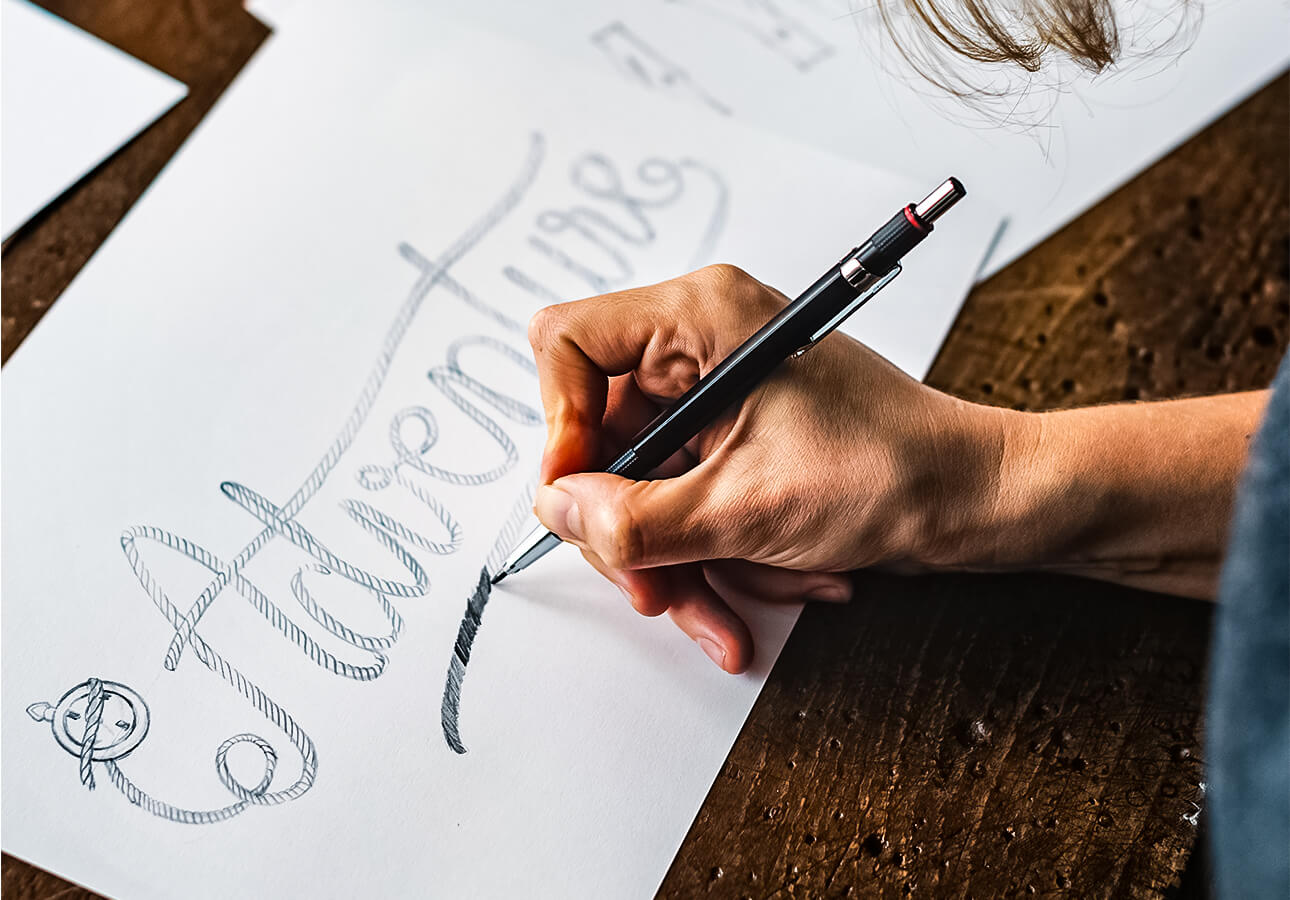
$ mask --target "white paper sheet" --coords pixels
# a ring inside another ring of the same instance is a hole
[[[1040,128],[986,127],[979,116],[952,102],[929,103],[930,87],[898,66],[873,4],[864,0],[514,0],[436,0],[440,5],[658,91],[875,166],[931,177],[951,171],[1008,215],[1008,225],[982,274],[999,270],[1290,65],[1290,7],[1282,0],[1207,0],[1195,42],[1175,61],[1176,46],[1157,59],[1068,86]],[[292,28],[313,13],[307,3],[278,18],[279,27]],[[1120,13],[1122,22],[1140,24],[1151,8],[1138,3]]]
[[[297,0],[245,0],[244,5],[247,11],[263,22],[276,30],[283,19],[291,12],[292,8],[297,6]]]
[[[759,647],[751,673],[725,676],[666,619],[642,620],[573,553],[563,549],[497,590],[484,612],[457,700],[445,686],[472,627],[467,597],[516,536],[543,431],[522,322],[546,300],[535,284],[566,297],[663,278],[714,258],[732,261],[793,292],[924,186],[690,112],[414,7],[368,2],[360,15],[319,14],[262,53],[6,366],[3,381],[3,849],[113,896],[133,898],[279,896],[649,896],[665,873],[796,617],[796,608],[746,609]],[[921,376],[993,229],[971,199],[944,220],[890,290],[862,311],[851,328]],[[99,722],[89,759],[80,755],[90,720]]]
[[[0,233],[7,236],[187,94],[186,86],[25,0],[2,0],[0,106],[3,140],[0,157]]]

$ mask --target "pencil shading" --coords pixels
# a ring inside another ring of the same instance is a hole
[[[461,689],[473,645],[479,630],[483,612],[492,591],[493,583],[490,579],[490,572],[498,570],[504,563],[506,554],[529,517],[534,494],[531,483],[513,507],[490,552],[480,573],[479,580],[467,603],[458,631],[446,678],[441,707],[441,719],[444,738],[450,748],[459,755],[467,752],[461,740],[458,721],[460,712]]]

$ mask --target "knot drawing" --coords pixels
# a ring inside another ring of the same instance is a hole
[[[147,734],[149,719],[148,706],[136,692],[120,683],[91,678],[66,692],[56,704],[38,702],[27,706],[27,712],[33,720],[50,722],[54,738],[68,753],[78,758],[80,779],[87,788],[93,790],[95,782],[92,763],[120,759],[138,747]]]

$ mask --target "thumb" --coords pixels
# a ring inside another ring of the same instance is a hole
[[[544,525],[565,540],[597,555],[608,567],[623,570],[671,565],[733,555],[732,529],[725,526],[726,517],[712,506],[705,481],[693,470],[677,478],[637,482],[603,472],[568,475],[538,489],[535,499],[535,512]]]

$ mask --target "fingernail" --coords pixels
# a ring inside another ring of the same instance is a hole
[[[716,665],[724,670],[725,654],[724,650],[714,641],[705,637],[699,637],[695,640],[704,652]]]
[[[828,584],[814,588],[805,594],[805,599],[810,602],[822,602],[839,604],[848,602],[849,597],[848,592],[844,586],[835,584]]]
[[[574,498],[566,492],[551,486],[538,487],[535,498],[535,508],[538,518],[549,528],[561,537],[578,541],[583,540],[581,516]]]

